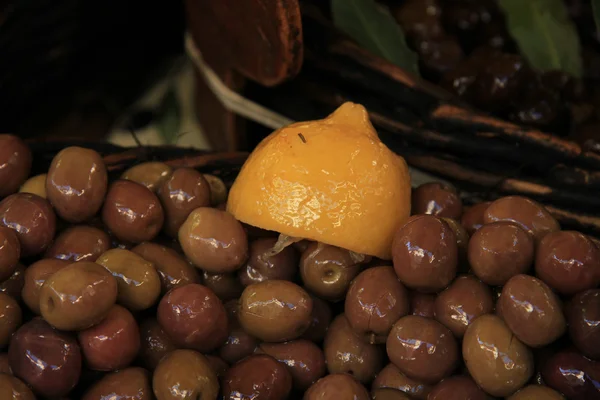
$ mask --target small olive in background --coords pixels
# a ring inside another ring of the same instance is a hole
[[[173,172],[171,167],[163,162],[152,161],[150,162],[146,162],[140,163],[128,169],[121,175],[121,179],[132,181],[140,184],[146,187],[153,192],[157,191],[163,182],[169,178]]]

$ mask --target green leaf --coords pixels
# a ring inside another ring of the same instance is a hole
[[[591,0],[592,10],[597,32],[597,36],[599,34],[600,30],[600,0]]]
[[[401,28],[387,7],[380,6],[373,0],[332,0],[331,4],[334,24],[365,48],[400,67],[408,71],[418,75],[417,56],[408,46]]]
[[[160,108],[159,116],[157,122],[157,128],[161,136],[166,144],[175,144],[178,138],[181,124],[180,106],[174,89],[170,89],[167,93]]]
[[[506,16],[508,30],[520,48],[521,52],[533,67],[542,71],[555,70],[560,70],[576,77],[582,77],[582,68],[581,47],[575,25],[568,15],[568,11],[563,0],[499,0],[499,4]]]

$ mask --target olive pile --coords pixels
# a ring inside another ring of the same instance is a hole
[[[600,399],[600,251],[594,239],[577,232],[562,231],[554,218],[539,204],[523,197],[508,197],[466,208],[452,189],[440,184],[426,184],[413,191],[413,216],[398,230],[393,243],[393,263],[304,239],[280,248],[278,234],[242,224],[222,209],[228,192],[220,179],[186,168],[173,169],[159,162],[143,163],[125,172],[120,180],[110,182],[102,159],[95,151],[71,146],[56,155],[46,176],[28,179],[32,156],[23,142],[12,135],[0,135],[0,288],[0,376],[0,399],[254,399],[454,400],[503,398],[518,399]]]

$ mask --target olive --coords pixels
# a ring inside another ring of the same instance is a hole
[[[36,318],[21,326],[14,335],[10,343],[8,354],[10,366],[15,376],[21,379],[31,387],[37,393],[49,398],[57,398],[65,395],[75,386],[79,379],[81,371],[81,356],[80,349],[74,337],[53,329],[49,324],[40,318]]]
[[[360,266],[352,257],[349,251],[337,247],[315,242],[312,242],[302,254],[300,261],[300,271],[302,279],[306,288],[318,296],[326,300],[336,301],[343,298],[352,280],[360,272]]]
[[[412,379],[403,374],[393,363],[389,363],[378,373],[372,385],[372,390],[384,388],[388,388],[400,391],[407,394],[411,398],[422,400],[427,400],[428,396],[432,389],[430,385]]]
[[[484,225],[484,214],[491,202],[483,202],[474,205],[465,209],[463,214],[460,220],[462,225],[466,230],[469,235],[473,235],[480,227]]]
[[[179,241],[185,254],[193,264],[205,271],[213,273],[219,273],[232,272],[240,268],[246,260],[248,255],[248,243],[246,234],[241,224],[230,213],[207,207],[200,207],[191,212],[179,231]]]
[[[350,375],[343,373],[334,373],[326,376],[320,379],[307,390],[304,395],[303,400],[334,400],[341,399],[364,400],[370,400],[369,394],[366,388],[359,382]]]
[[[74,263],[59,270],[46,279],[39,292],[40,304],[40,312],[46,321],[56,328],[63,330],[80,330],[88,328],[104,319],[117,300],[117,282],[105,268],[93,262]]]
[[[306,291],[292,282],[277,280],[270,280],[250,285],[243,291],[240,302],[239,320],[245,331],[263,341],[270,342],[281,342],[298,338],[308,329],[312,320],[311,314],[313,306],[312,299]]]
[[[203,352],[209,352],[216,349],[224,343],[228,336],[228,319],[226,311],[220,299],[207,287],[199,284],[190,284],[170,290],[160,301],[157,312],[157,319],[163,329],[176,344],[183,347],[190,348]]]
[[[160,294],[161,288],[160,278],[154,266],[151,262],[147,261],[132,251],[117,248],[106,251],[97,259],[97,263],[101,265],[109,271],[116,279],[118,286],[118,302],[133,311],[147,309],[156,303]]]
[[[244,330],[239,323],[238,318],[238,300],[234,299],[225,304],[225,308],[228,314],[229,328],[229,334],[227,339],[224,344],[220,347],[218,354],[225,362],[232,364],[254,353],[259,344],[258,340],[247,333]]]
[[[108,180],[106,167],[100,154],[93,150],[72,146],[61,150],[53,159],[48,172],[46,182],[46,193],[48,199],[54,207],[58,215],[63,219],[70,222],[82,222],[94,216],[99,210],[103,202],[107,189]]]
[[[95,383],[85,394],[81,400],[113,399],[152,400],[153,396],[149,373],[142,368],[136,367],[132,367],[108,374]]]
[[[262,354],[257,354],[246,358],[233,365],[224,375],[222,393],[225,400],[252,399],[277,400],[283,400],[287,399],[292,387],[292,379],[290,374],[284,365],[268,355]]]
[[[4,293],[0,293],[0,348],[4,348],[7,346],[12,335],[22,323],[22,314],[20,306],[14,298]]]
[[[41,197],[45,199],[47,198],[46,188],[46,184],[47,174],[40,174],[31,177],[25,181],[22,185],[19,190],[20,193],[29,193],[34,194]]]
[[[434,318],[435,314],[435,304],[436,296],[432,294],[427,294],[414,291],[409,292],[410,310],[410,314],[429,318]]]
[[[15,232],[11,229],[6,227],[0,226],[0,281],[3,281],[9,278],[14,272],[17,266],[21,253],[21,246],[18,238]]]
[[[490,289],[475,277],[467,275],[458,277],[450,286],[440,293],[438,295],[435,301],[435,318],[453,332],[457,338],[462,338],[468,326],[473,320],[481,315],[492,312],[494,306],[494,302]]]
[[[313,303],[313,308],[311,314],[311,323],[309,327],[301,337],[312,341],[318,343],[324,339],[332,318],[332,311],[330,305],[325,301],[315,296],[311,296]]]
[[[260,238],[252,242],[249,247],[249,256],[247,262],[238,272],[240,282],[245,286],[271,279],[286,280],[293,280],[297,273],[298,257],[295,249],[291,246],[287,246],[277,253],[273,255],[273,249],[277,241],[275,238]]]
[[[351,375],[361,382],[366,384],[373,380],[377,372],[381,369],[383,361],[383,356],[381,350],[378,346],[365,342],[353,331],[344,314],[340,314],[332,322],[327,332],[323,345],[327,366],[329,373],[347,373]]]
[[[507,400],[536,400],[540,399],[549,400],[565,400],[565,398],[558,392],[546,386],[532,384],[525,387],[518,391],[518,392],[507,398]]]
[[[177,348],[168,335],[164,331],[158,322],[155,318],[149,318],[141,322],[139,329],[140,333],[140,358],[144,366],[151,370],[155,369],[159,362],[166,354],[171,352]]]
[[[516,224],[511,222],[501,221],[484,225],[474,233],[470,239],[468,247],[468,257],[473,273],[484,282],[491,285],[503,285],[513,276],[527,272],[533,263],[534,253],[534,241],[528,233]]]
[[[600,386],[600,375],[597,363],[587,359],[580,354],[569,350],[565,350],[557,353],[550,357],[542,368],[542,376],[545,384],[555,390],[564,394],[568,399],[579,400],[583,400],[594,399],[598,397],[598,389]]]
[[[18,193],[9,196],[0,202],[0,225],[13,229],[16,233],[21,245],[21,257],[27,257],[39,254],[47,249],[53,240],[56,228],[56,216],[49,202],[45,199],[33,194],[25,193]]]
[[[222,359],[219,357],[212,355],[205,355],[205,356],[209,363],[211,367],[219,379],[221,379],[227,371],[229,369],[229,365]]]
[[[11,134],[0,134],[0,197],[5,197],[16,192],[29,175],[32,163],[32,155],[30,149],[23,140],[16,136]]]
[[[99,324],[78,333],[78,339],[85,359],[89,368],[94,370],[109,371],[121,369],[129,365],[136,357],[140,349],[140,333],[137,322],[131,313],[126,309],[116,304]]]
[[[543,237],[549,233],[557,231],[561,228],[558,223],[552,216],[542,205],[530,199],[519,196],[507,196],[499,199],[491,203],[487,208],[484,214],[484,221],[486,224],[498,221],[508,221],[513,222],[519,225],[526,231],[533,235],[533,236],[538,243]]]
[[[0,398],[8,400],[35,400],[36,398],[31,390],[27,386],[24,382],[15,377],[5,373],[0,373]]]
[[[566,321],[562,309],[562,304],[559,299],[545,283],[540,280],[528,275],[517,275],[510,279],[503,287],[497,306],[500,315],[506,324],[519,340],[531,347],[540,347],[550,344],[560,337],[566,331]]]
[[[209,174],[204,174],[204,177],[208,183],[210,188],[210,203],[212,206],[216,206],[220,204],[224,204],[227,200],[228,192],[227,188],[223,181],[219,177]]]
[[[466,376],[453,376],[443,380],[432,389],[427,400],[489,400],[490,398],[485,392],[478,387],[472,379]]]
[[[600,289],[592,289],[577,294],[571,300],[566,310],[570,338],[579,351],[586,357],[597,360],[600,359]]]
[[[10,277],[4,281],[0,283],[0,293],[5,293],[17,300],[20,300],[23,287],[25,282],[24,279],[25,268],[22,264],[18,264],[16,269]]]
[[[409,221],[397,231],[393,240],[392,249],[394,268],[401,282],[410,288],[425,292],[435,292],[443,289],[453,280],[457,272],[458,258],[457,240],[453,231],[445,222],[438,218],[430,215],[425,215]]]
[[[209,362],[205,356],[193,350],[176,350],[169,353],[162,358],[154,371],[153,378],[153,391],[157,400],[198,399],[216,400],[219,393],[219,384],[218,379]]]
[[[514,336],[506,324],[497,316],[488,314],[475,319],[467,329],[463,341],[462,352],[468,371],[478,385],[492,396],[505,397],[509,396],[525,385],[533,374],[533,357],[531,351],[519,339]]]
[[[234,273],[212,274],[204,271],[202,275],[204,285],[211,289],[222,301],[225,301],[239,298],[243,292],[244,288]]]
[[[428,214],[440,217],[444,217],[456,219],[461,217],[462,211],[462,201],[454,188],[448,186],[438,182],[424,183],[412,191],[411,212],[414,214]]]
[[[149,242],[144,242],[131,249],[132,252],[137,254],[154,265],[159,275],[161,282],[161,290],[163,294],[174,288],[182,286],[191,283],[200,283],[200,277],[196,269],[174,250],[158,244]]]
[[[24,282],[22,290],[22,298],[23,300],[30,310],[36,314],[40,314],[40,291],[46,279],[61,269],[71,264],[69,261],[58,259],[42,259],[30,265],[24,272]]]
[[[0,373],[11,375],[12,375],[12,371],[10,367],[9,362],[8,353],[4,352],[5,353],[0,353]]]
[[[73,262],[82,261],[88,261],[95,262],[101,254],[110,249],[111,245],[110,239],[107,233],[95,227],[82,225],[72,227],[64,231],[56,237],[55,241],[46,253],[45,257],[66,260]]]
[[[109,187],[102,211],[102,219],[107,228],[121,241],[139,243],[153,239],[161,230],[164,220],[164,212],[159,200],[156,195],[144,186],[133,181],[117,180]]]
[[[388,357],[405,375],[416,380],[431,384],[435,383],[451,374],[458,364],[458,346],[451,331],[435,320],[417,316],[409,315],[398,320],[394,325],[388,337],[386,345]]]
[[[320,378],[324,376],[326,372],[325,357],[323,351],[314,343],[307,340],[301,339],[283,343],[264,343],[259,346],[259,351],[269,355],[286,365],[292,378],[294,387],[298,390],[305,391]]]
[[[550,233],[541,240],[537,249],[535,265],[536,275],[551,287],[562,294],[571,295],[581,291],[598,287],[600,283],[600,251],[588,237],[578,232],[570,231],[559,231]]]
[[[407,291],[397,277],[392,267],[382,266],[370,268],[362,272],[354,279],[346,296],[345,305],[345,315],[354,331],[370,343],[384,343],[394,323],[409,312],[409,304]]]
[[[132,181],[140,184],[146,187],[153,192],[155,192],[159,189],[163,182],[167,180],[172,174],[172,168],[168,165],[162,162],[151,161],[153,162],[144,162],[136,165],[128,169],[121,175],[121,179]]]

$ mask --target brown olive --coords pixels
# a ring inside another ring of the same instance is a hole
[[[369,394],[366,388],[349,374],[339,373],[328,375],[320,379],[307,390],[304,395],[303,400],[336,400],[340,399],[365,400],[370,400]]]
[[[146,187],[153,192],[155,192],[159,189],[163,182],[167,180],[172,174],[172,168],[167,164],[160,162],[145,162],[136,165],[128,169],[121,175],[121,179],[132,181],[140,184]]]
[[[393,363],[389,363],[378,373],[372,385],[372,390],[384,388],[389,388],[397,390],[407,394],[411,398],[422,400],[427,400],[429,394],[432,388],[430,385],[412,379],[403,374]]]
[[[37,195],[45,199],[47,198],[46,188],[46,184],[47,174],[40,174],[31,177],[25,181],[22,185],[19,190],[20,193],[29,193]]]
[[[427,294],[414,291],[409,292],[410,308],[410,314],[429,318],[434,318],[435,314],[435,304],[436,296],[432,294]]]
[[[409,312],[409,303],[407,291],[397,277],[392,267],[381,266],[367,269],[358,275],[352,283],[345,298],[345,314],[351,327],[357,334],[370,343],[384,343],[394,323]]]
[[[468,249],[468,257],[472,272],[484,282],[491,285],[502,285],[512,277],[528,271],[533,263],[534,253],[534,242],[531,236],[519,226],[511,222],[501,221],[485,225],[476,231],[470,239]]]
[[[555,353],[548,358],[541,369],[541,374],[544,384],[555,390],[564,394],[567,399],[580,400],[594,399],[598,397],[598,388],[600,385],[600,376],[597,363],[586,358],[579,353],[570,349],[566,349]]]
[[[76,385],[80,376],[82,363],[80,349],[75,338],[65,333],[55,330],[41,318],[35,318],[20,327],[11,339],[8,353],[10,366],[15,376],[21,379],[30,386],[38,393],[50,398],[58,398],[65,395]]]
[[[303,391],[307,390],[312,384],[325,375],[326,371],[325,358],[322,350],[312,342],[301,339],[283,343],[264,343],[260,345],[259,350],[271,356],[286,365],[292,377],[294,387],[298,390]]]
[[[191,212],[179,231],[179,241],[186,256],[198,267],[208,272],[215,273],[232,272],[240,268],[247,258],[248,254],[248,242],[246,234],[241,224],[230,213],[207,207],[201,207]]]
[[[219,177],[212,175],[208,174],[204,174],[204,177],[208,183],[210,188],[210,202],[212,206],[217,206],[217,205],[226,203],[228,194],[227,188],[223,181]]]
[[[9,278],[14,272],[17,266],[21,252],[21,248],[19,240],[16,234],[12,229],[2,226],[0,226],[0,281],[3,281]]]
[[[483,202],[474,205],[465,209],[460,221],[462,225],[466,230],[469,235],[473,235],[480,227],[484,225],[484,214],[491,202]]]
[[[221,346],[226,340],[228,336],[228,319],[226,311],[220,299],[208,288],[199,284],[190,284],[170,290],[160,301],[157,312],[157,319],[163,329],[176,344],[183,347],[190,348],[203,352],[209,352]]]
[[[0,353],[0,373],[12,375],[12,371],[10,367],[9,362],[8,353],[4,352],[6,353]]]
[[[410,288],[425,292],[435,292],[443,289],[453,280],[457,272],[458,258],[458,250],[456,237],[453,231],[445,222],[438,218],[430,215],[425,215],[409,221],[397,231],[393,240],[392,249],[394,268],[401,282]]]
[[[570,231],[559,231],[550,233],[540,242],[536,253],[535,270],[538,277],[555,290],[562,294],[571,295],[581,291],[598,287],[600,283],[600,251],[588,237],[578,232]]]
[[[164,208],[165,216],[165,223],[164,227],[166,234],[172,237],[177,237],[179,229],[193,210],[199,207],[205,207],[210,206],[210,188],[208,183],[201,173],[191,168],[177,168],[161,185],[158,190],[158,195]]]
[[[40,298],[39,296],[41,288],[46,279],[59,270],[71,264],[69,261],[58,259],[43,259],[34,263],[27,268],[24,273],[24,283],[22,291],[22,299],[32,312],[36,314],[40,314]]]
[[[312,299],[306,291],[292,282],[277,280],[270,280],[248,286],[243,292],[240,301],[239,320],[245,331],[263,341],[270,342],[281,342],[298,338],[308,329],[312,320],[311,314],[313,306]]]
[[[29,175],[31,169],[32,159],[32,155],[30,149],[23,140],[16,136],[11,134],[0,134],[0,197],[4,197],[16,192]]]
[[[372,400],[411,400],[404,392],[394,389],[388,388],[382,388],[380,389],[376,389],[372,391],[371,396]]]
[[[100,229],[90,226],[74,226],[60,233],[46,253],[45,258],[54,258],[68,260],[72,262],[83,261],[88,261],[95,262],[97,258],[111,247],[111,242],[107,233]]]
[[[116,279],[118,286],[118,302],[133,311],[147,309],[156,303],[160,294],[161,287],[160,278],[153,264],[131,251],[117,248],[109,250],[104,253],[97,259],[97,263],[101,265],[109,271]]]
[[[35,400],[36,398],[31,390],[19,379],[13,376],[4,373],[0,373],[0,398],[8,400]]]
[[[121,241],[136,243],[152,240],[160,231],[163,225],[164,219],[163,209],[157,196],[143,185],[128,180],[117,180],[109,187],[102,211],[102,219],[107,228]]]
[[[519,196],[507,196],[499,199],[491,203],[487,208],[484,214],[484,224],[500,221],[508,221],[516,223],[521,226],[524,230],[532,234],[537,243],[547,234],[551,232],[557,231],[561,228],[558,223],[546,209],[540,204],[530,199]]]
[[[95,383],[85,394],[81,400],[113,399],[152,400],[153,396],[150,379],[150,374],[145,369],[137,367],[132,367],[108,374]]]
[[[290,374],[284,365],[268,355],[264,354],[258,354],[245,358],[234,365],[224,374],[222,393],[225,400],[250,399],[279,400],[283,400],[287,399],[292,387],[292,379]]]
[[[204,285],[211,289],[222,301],[225,301],[238,298],[240,297],[244,289],[237,277],[234,273],[212,274],[204,271],[202,275]]]
[[[381,350],[378,346],[365,342],[353,331],[344,314],[340,314],[332,322],[327,332],[323,345],[327,366],[329,373],[348,373],[361,382],[366,384],[372,381],[377,373],[382,367],[383,359],[383,355]]]
[[[451,331],[435,320],[417,316],[409,315],[398,320],[394,325],[387,340],[386,346],[389,359],[407,376],[422,382],[432,384],[450,375],[457,366],[458,358],[458,347]]]
[[[117,282],[111,274],[104,267],[92,262],[78,262],[61,269],[46,279],[40,290],[40,312],[46,321],[56,328],[63,330],[82,330],[96,324],[105,318],[117,299]]]
[[[520,390],[511,396],[506,399],[508,400],[565,400],[565,398],[558,392],[546,386],[532,384],[525,387]]]
[[[562,311],[562,304],[559,299],[545,283],[540,280],[528,275],[517,275],[510,279],[504,286],[497,305],[500,315],[508,327],[522,343],[532,347],[540,347],[550,344],[562,335],[566,329],[565,317]]]
[[[92,327],[78,333],[78,339],[85,359],[89,368],[94,370],[107,371],[121,369],[129,365],[136,357],[140,348],[140,333],[137,322],[133,316],[128,310],[121,306],[115,305],[109,312],[105,319],[98,324]]]
[[[470,374],[478,385],[490,395],[500,397],[506,397],[512,394],[522,387],[533,374],[533,357],[528,347],[515,337],[503,321],[497,316],[489,314],[475,319],[467,329],[463,341],[462,351],[464,360]]]
[[[293,280],[296,275],[298,267],[298,256],[293,246],[288,246],[276,254],[272,254],[273,248],[278,240],[274,238],[260,238],[252,242],[249,247],[249,256],[247,262],[238,272],[240,282],[245,286],[271,279],[286,280]]]
[[[484,391],[480,389],[472,379],[466,376],[453,376],[443,380],[432,389],[427,400],[489,400],[490,398]]]
[[[5,198],[0,203],[0,225],[13,229],[16,233],[21,245],[21,257],[27,257],[36,255],[46,250],[53,240],[56,228],[56,216],[49,202],[41,197],[27,193],[17,193]]]
[[[463,266],[464,263],[466,267],[466,262],[468,259],[468,245],[470,237],[466,230],[457,220],[448,218],[442,218],[442,220],[448,224],[448,225],[453,231],[457,240],[457,244],[459,259],[459,268]]]
[[[360,266],[352,257],[349,251],[336,247],[316,242],[312,242],[302,254],[300,261],[300,271],[302,279],[306,288],[318,296],[326,300],[335,301],[339,300],[343,298],[352,280],[360,272]]]
[[[584,356],[596,360],[600,359],[600,289],[593,289],[579,293],[572,298],[566,310],[570,337],[575,346],[579,349]]]
[[[5,293],[17,300],[20,300],[23,287],[24,287],[24,274],[26,269],[22,264],[18,264],[14,272],[9,278],[4,281],[0,283],[0,293]]]
[[[238,315],[239,307],[238,300],[234,299],[224,305],[228,315],[229,327],[229,334],[227,339],[224,344],[220,347],[218,354],[225,361],[230,364],[232,364],[254,353],[259,345],[259,341],[255,338],[247,333],[240,325],[238,319]]]
[[[3,348],[7,346],[12,335],[22,323],[22,314],[20,306],[14,298],[4,293],[0,293],[0,348]]]
[[[174,288],[183,286],[189,283],[200,283],[200,277],[196,269],[174,250],[158,244],[149,242],[143,242],[130,250],[137,254],[154,265],[160,277],[162,292],[163,294]]]
[[[48,172],[46,182],[46,193],[48,199],[54,207],[58,215],[63,219],[70,222],[82,222],[94,216],[99,210],[106,194],[108,180],[106,167],[100,154],[94,150],[73,146],[61,150],[53,159]]]
[[[330,324],[332,317],[332,313],[330,305],[325,301],[315,296],[311,296],[313,303],[313,308],[311,314],[311,323],[309,327],[302,336],[302,338],[310,340],[317,343],[321,342],[324,338]]]
[[[163,356],[177,348],[170,338],[164,331],[155,318],[149,318],[143,321],[142,321],[139,328],[141,337],[140,358],[144,366],[145,366],[151,370],[154,370]]]
[[[229,368],[229,366],[224,360],[219,357],[212,355],[205,355],[206,358],[219,379],[221,379]]]
[[[455,218],[460,218],[462,211],[462,201],[454,188],[448,186],[438,182],[424,183],[412,191],[411,214],[428,214],[440,217]]]
[[[481,315],[492,312],[494,305],[494,301],[490,289],[475,277],[467,275],[459,277],[446,289],[438,295],[435,301],[435,318],[453,332],[456,337],[462,338],[468,326],[473,320]]]
[[[155,370],[153,376],[153,391],[157,400],[200,399],[215,400],[219,394],[219,384],[218,379],[209,362],[205,356],[193,350],[175,350],[162,358]]]

